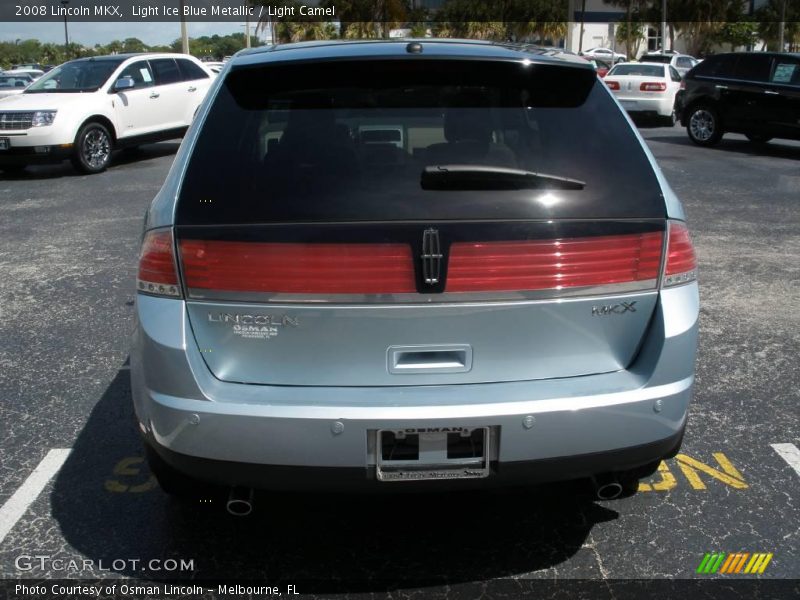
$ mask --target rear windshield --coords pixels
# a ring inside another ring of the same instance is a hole
[[[616,65],[608,75],[621,76],[634,76],[657,77],[665,77],[664,68],[660,65],[632,64],[628,64],[624,65]]]
[[[402,59],[387,61],[342,61],[243,68],[230,72],[220,89],[196,142],[182,183],[176,218],[177,225],[297,222],[420,220],[572,217],[663,217],[664,208],[654,171],[624,116],[591,69],[504,62]],[[422,189],[422,173],[447,165],[471,165],[551,175],[536,189],[512,189],[494,184],[493,173],[481,172],[482,189]],[[581,189],[546,188],[560,177],[583,182]]]

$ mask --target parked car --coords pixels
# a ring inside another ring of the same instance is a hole
[[[606,48],[598,47],[587,49],[582,54],[582,56],[589,57],[602,60],[612,65],[621,62],[627,62],[628,59],[626,55],[618,53]]]
[[[0,73],[0,99],[10,96],[22,93],[26,87],[32,83],[33,79],[27,75],[9,75],[6,73]]]
[[[211,71],[215,74],[219,74],[226,63],[219,61],[208,61],[204,63],[205,67]]]
[[[12,65],[12,70],[36,70],[44,72],[46,68],[45,66],[38,63],[22,63],[18,64]]]
[[[680,448],[692,391],[698,311],[695,258],[680,204],[626,116],[584,59],[538,56],[499,45],[467,41],[386,41],[376,42],[313,42],[237,53],[199,113],[146,217],[137,281],[137,323],[131,355],[132,396],[150,467],[166,492],[186,495],[201,481],[230,487],[229,511],[243,515],[252,509],[252,488],[395,489],[422,483],[438,490],[456,484],[487,486],[594,477],[598,497],[610,499],[629,489]]]
[[[699,61],[692,56],[670,52],[663,53],[662,52],[644,54],[639,58],[639,62],[668,64],[674,67],[677,72],[682,76],[695,66]]]
[[[611,68],[610,64],[598,59],[591,59],[589,61],[595,69],[597,73],[600,78],[604,78],[608,73]]]
[[[58,162],[69,158],[77,169],[87,173],[101,172],[109,165],[113,150],[183,136],[212,82],[211,74],[192,56],[171,54],[122,54],[74,60],[57,67],[28,87],[23,93],[0,101],[0,169],[17,170],[34,163]]]
[[[657,63],[623,63],[614,66],[605,77],[604,82],[615,95],[625,110],[632,115],[651,116],[659,118],[671,127],[676,123],[675,109],[675,98],[680,87],[681,77],[672,65]]]
[[[751,53],[730,53],[711,56],[687,73],[676,103],[682,125],[686,127],[690,139],[698,145],[709,146],[717,144],[726,132],[744,133],[754,143],[765,143],[774,138],[800,139],[800,54],[755,52]]]
[[[3,72],[7,75],[12,75],[29,76],[34,81],[38,79],[44,75],[44,71],[36,69],[14,69]]]

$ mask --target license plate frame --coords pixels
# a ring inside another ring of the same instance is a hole
[[[474,427],[431,427],[377,430],[375,434],[376,444],[376,479],[381,482],[441,481],[452,480],[477,479],[488,477],[491,473],[490,458],[493,437],[491,426],[476,426]],[[398,458],[394,458],[394,448],[398,446],[398,440],[405,440],[404,447]],[[386,447],[392,447],[392,453],[387,457]],[[416,440],[417,454],[413,454],[413,447]]]

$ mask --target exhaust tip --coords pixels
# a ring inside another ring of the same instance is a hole
[[[600,486],[597,488],[596,493],[597,498],[601,500],[612,500],[618,498],[622,494],[623,488],[618,482],[611,482]]]
[[[229,494],[229,498],[226,504],[226,509],[229,514],[236,516],[246,516],[252,513],[253,507],[253,492],[252,488],[232,488]]]

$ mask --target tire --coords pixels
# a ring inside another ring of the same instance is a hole
[[[774,139],[770,136],[762,134],[746,134],[747,139],[751,142],[755,144],[765,144]]]
[[[660,119],[663,125],[667,127],[674,127],[677,122],[677,118],[674,110],[670,115],[665,117],[661,115]]]
[[[723,135],[722,126],[717,111],[713,108],[707,105],[697,105],[689,108],[687,119],[687,132],[691,141],[698,145],[707,147],[715,145],[719,142]]]
[[[145,444],[145,456],[150,469],[164,492],[169,495],[181,499],[195,499],[201,496],[207,490],[209,486],[178,471],[167,463],[147,444]]]
[[[109,165],[113,148],[113,139],[108,129],[102,124],[98,122],[90,122],[82,126],[77,135],[75,140],[73,154],[71,160],[74,167],[83,173],[94,174],[104,171]]]

